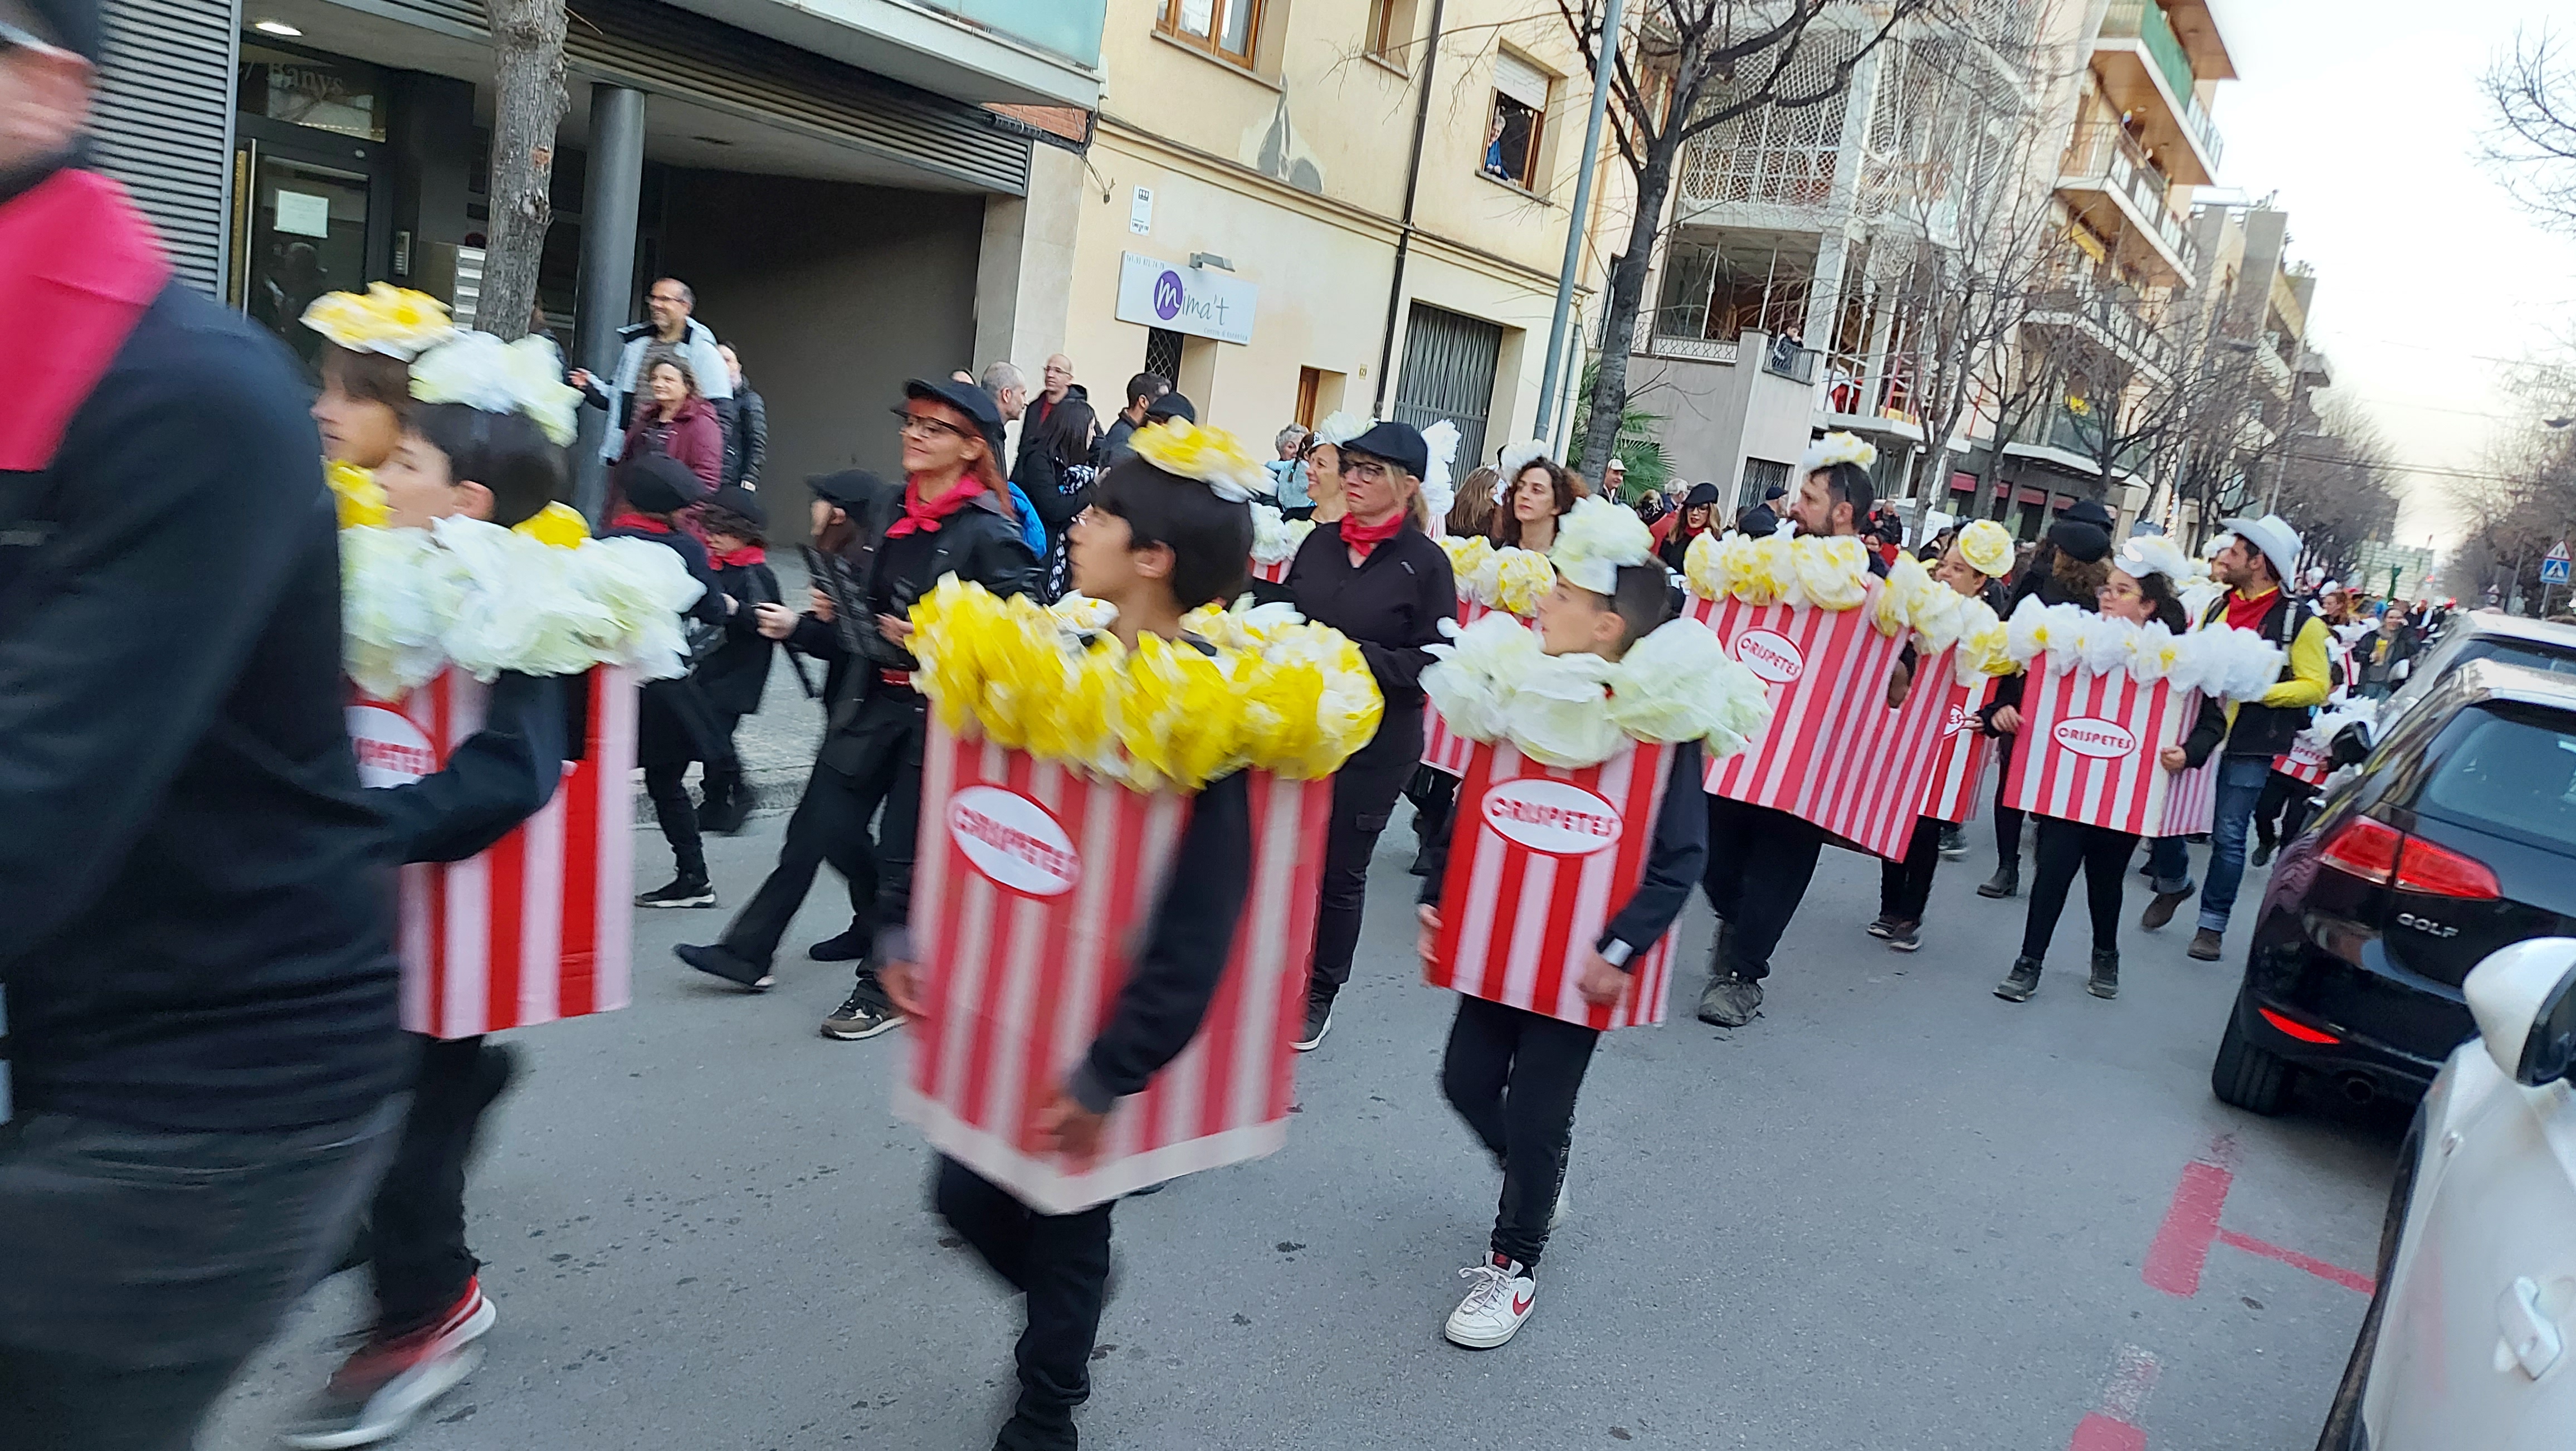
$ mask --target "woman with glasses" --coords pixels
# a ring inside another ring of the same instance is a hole
[[[1322,523],[1325,488],[1317,487],[1318,523],[1291,564],[1285,584],[1296,609],[1307,618],[1339,631],[1357,643],[1384,697],[1385,709],[1376,734],[1335,775],[1306,1017],[1295,1047],[1308,1052],[1320,1044],[1330,1025],[1334,1000],[1349,976],[1362,918],[1368,864],[1402,787],[1420,759],[1423,742],[1421,671],[1431,662],[1426,648],[1441,641],[1440,625],[1456,616],[1456,594],[1447,555],[1428,535],[1421,477],[1429,467],[1427,443],[1413,426],[1391,420],[1321,448],[1331,449],[1346,514]]]
[[[905,486],[851,512],[851,540],[837,557],[830,589],[819,579],[811,611],[801,616],[771,603],[757,606],[760,633],[828,661],[846,660],[814,772],[787,830],[778,865],[716,944],[679,946],[676,955],[693,967],[751,990],[767,988],[775,950],[821,863],[828,859],[850,879],[875,878],[874,910],[853,929],[874,940],[848,1000],[822,1023],[823,1035],[848,1041],[875,1036],[904,1022],[877,980],[877,963],[904,958],[926,717],[925,699],[913,688],[909,611],[941,578],[950,574],[1004,596],[1036,592],[1039,563],[1023,537],[998,464],[1001,415],[992,396],[972,383],[913,380],[898,410]],[[870,824],[882,805],[883,818],[869,853]]]

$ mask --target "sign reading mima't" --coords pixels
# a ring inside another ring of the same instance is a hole
[[[1130,252],[1122,254],[1122,268],[1115,316],[1121,321],[1239,344],[1251,341],[1260,288],[1223,273],[1184,266]]]

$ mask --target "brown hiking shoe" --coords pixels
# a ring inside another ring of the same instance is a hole
[[[2186,891],[2174,893],[2156,893],[2141,916],[2140,927],[2144,930],[2152,931],[2160,929],[2169,923],[2180,905],[2191,898],[2191,893]]]
[[[2222,932],[2207,928],[2197,930],[2187,949],[2187,956],[2195,960],[2206,961],[2218,961],[2222,955]]]

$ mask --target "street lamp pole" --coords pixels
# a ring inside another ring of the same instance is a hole
[[[1564,362],[1573,291],[1579,267],[1592,186],[1619,43],[1622,0],[1607,0],[1602,27],[1582,155],[1568,222],[1565,250],[1556,294],[1540,392],[1535,436],[1544,439],[1549,435],[1558,377]],[[1605,334],[1604,348],[1614,344]]]

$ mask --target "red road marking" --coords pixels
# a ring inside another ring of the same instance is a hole
[[[2151,1287],[2183,1299],[2197,1294],[2210,1247],[2215,1242],[2280,1262],[2367,1295],[2375,1288],[2370,1277],[2222,1227],[2219,1221],[2234,1175],[2220,1163],[2205,1158],[2186,1163],[2167,1214],[2154,1237],[2142,1268],[2142,1277]],[[2223,1140],[2212,1144],[2212,1159],[2228,1158],[2233,1145]]]
[[[2075,1428],[2067,1451],[2145,1451],[2147,1437],[2137,1422],[2142,1419],[2143,1406],[2157,1379],[2159,1364],[2153,1356],[2136,1346],[2124,1346],[2101,1398],[2100,1409],[2087,1415]]]
[[[2098,1413],[2087,1414],[2076,1428],[2070,1441],[2068,1451],[2145,1451],[2147,1443],[2143,1429]]]

